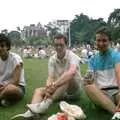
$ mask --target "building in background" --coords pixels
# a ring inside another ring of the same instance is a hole
[[[64,34],[66,34],[68,30],[69,26],[69,20],[56,20],[56,25],[58,25],[61,33]]]
[[[53,21],[48,23],[47,25],[53,28],[58,28],[58,30],[57,30],[59,33],[66,34],[68,30],[70,22],[69,20],[55,20]]]
[[[37,25],[33,24],[30,24],[30,26],[24,26],[23,30],[21,30],[21,37],[24,39],[28,37],[35,37],[46,36],[47,34],[47,32],[43,26],[42,28],[42,26],[39,22]]]

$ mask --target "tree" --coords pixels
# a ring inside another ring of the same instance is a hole
[[[8,37],[9,36],[11,40],[13,45],[18,46],[22,45],[23,41],[21,38],[20,32],[16,31],[12,31],[8,33]]]
[[[110,14],[108,18],[108,24],[111,26],[116,27],[120,27],[120,9],[116,9],[111,13]]]
[[[76,15],[74,19],[71,23],[70,27],[71,33],[71,38],[72,44],[86,44],[90,43],[88,44],[93,44],[94,42],[95,31],[100,27],[103,26],[107,25],[106,24],[106,22],[102,19],[104,18],[92,19],[92,18],[90,19],[86,14],[85,16],[82,12],[80,15]]]
[[[7,29],[3,29],[2,31],[1,29],[1,33],[8,35],[6,34],[8,34],[8,30]]]
[[[120,41],[120,9],[116,9],[112,12],[111,12],[108,18],[108,21],[107,22],[112,31],[111,30],[112,34],[112,39],[116,44],[116,42],[120,42],[119,39]]]
[[[49,34],[51,40],[53,41],[53,40],[55,36],[58,32],[59,28],[55,26],[52,24],[49,24],[45,25],[45,26]]]

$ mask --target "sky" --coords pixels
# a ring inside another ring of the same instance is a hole
[[[47,23],[58,19],[73,20],[75,17],[75,15],[80,15],[80,13],[82,13],[89,16],[91,18],[96,19],[100,17],[107,21],[107,19],[110,13],[114,11],[115,8],[120,8],[120,0],[0,0],[0,30],[7,29],[10,31],[12,30],[16,30],[16,26],[17,28],[18,26],[22,29],[25,25],[36,24],[39,22],[43,25],[47,24]]]

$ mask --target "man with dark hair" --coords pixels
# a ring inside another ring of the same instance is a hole
[[[48,78],[46,84],[44,88],[37,88],[34,93],[33,96],[31,104],[27,104],[27,106],[29,110],[26,112],[25,113],[14,116],[13,119],[20,117],[27,118],[31,117],[35,114],[32,113],[44,113],[46,109],[50,106],[50,104],[56,100],[65,99],[77,99],[80,97],[81,79],[80,67],[79,64],[80,60],[78,56],[76,55],[71,51],[67,49],[67,40],[65,36],[61,35],[58,35],[55,37],[54,44],[56,52],[54,55],[50,57],[48,64]]]
[[[25,89],[24,91],[25,87],[24,89],[25,84],[24,77],[23,62],[20,56],[12,52],[9,52],[9,51],[11,47],[11,42],[9,38],[5,35],[4,34],[0,34],[0,99],[1,105],[6,106],[7,106],[21,99],[24,95]]]
[[[108,27],[103,27],[99,29],[98,29],[96,33],[96,45],[99,51],[96,55],[91,58],[88,65],[88,73],[84,78],[84,83],[86,92],[91,100],[98,106],[99,106],[108,111],[112,113],[112,114],[116,113],[114,117],[113,118],[113,119],[119,114],[115,112],[119,110],[120,100],[120,53],[116,52],[110,48],[109,49],[109,44],[111,37],[110,32]]]

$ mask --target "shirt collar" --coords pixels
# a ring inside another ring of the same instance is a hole
[[[111,48],[108,48],[106,52],[103,54],[100,52],[99,53],[100,56],[105,56],[111,52]]]
[[[69,50],[66,50],[65,57],[64,55],[63,59],[58,59],[57,57],[57,53],[56,52],[55,56],[57,62],[62,62],[66,61],[68,56]]]

